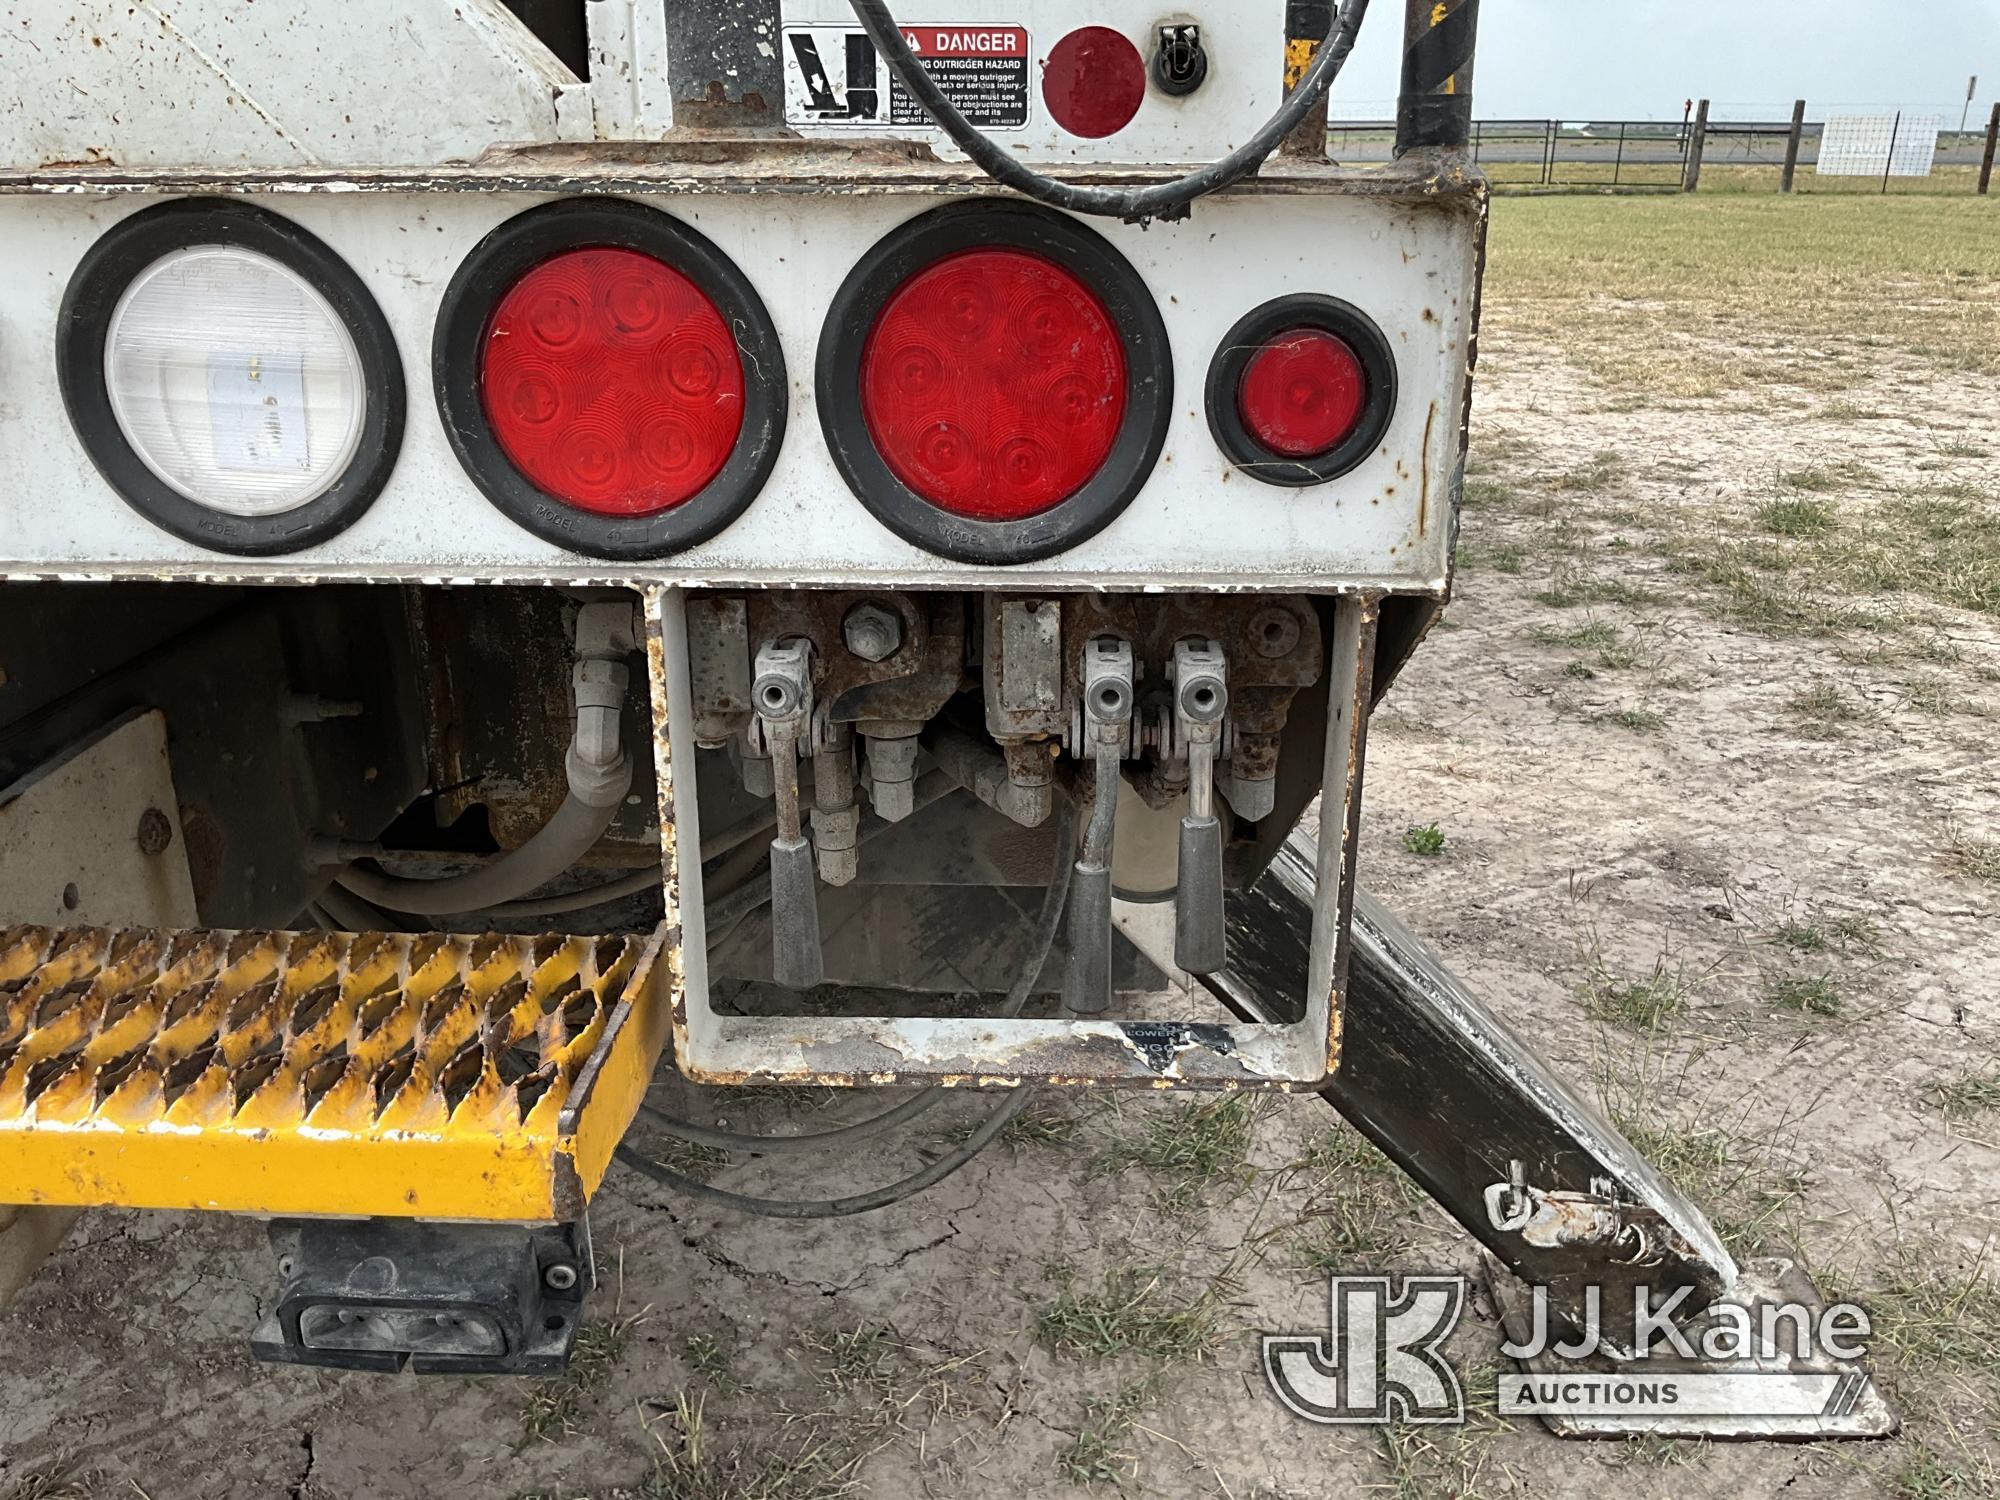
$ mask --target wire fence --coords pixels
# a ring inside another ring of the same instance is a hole
[[[1525,191],[1615,191],[1622,192],[1735,191],[1945,193],[1988,193],[2000,127],[2000,105],[1983,130],[1947,129],[1934,112],[1829,113],[1823,120],[1709,120],[1693,114],[1682,122],[1641,121],[1475,120],[1472,132],[1471,155],[1498,189]],[[1393,154],[1394,126],[1385,120],[1330,120],[1328,149],[1336,160],[1357,164],[1387,162]]]

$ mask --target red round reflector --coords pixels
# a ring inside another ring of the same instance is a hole
[[[1275,336],[1253,355],[1244,371],[1238,394],[1238,411],[1247,430],[1271,452],[1289,458],[1313,457],[1331,451],[1356,428],[1367,400],[1366,378],[1359,358],[1346,341],[1324,330],[1302,329]]]
[[[1147,81],[1146,67],[1136,47],[1125,35],[1108,27],[1087,26],[1066,34],[1052,49],[1044,67],[1043,94],[1051,115],[1062,129],[1074,135],[1098,139],[1113,134],[1131,122],[1143,102]]]
[[[868,335],[861,357],[862,415],[877,451],[898,480],[926,501],[952,514],[984,520],[1014,520],[1044,512],[1076,493],[1102,467],[1116,440],[1127,406],[1127,369],[1123,342],[1102,301],[1083,282],[1052,262],[1026,250],[1000,249],[952,253],[910,278],[888,298]]]
[[[495,439],[509,460],[540,489],[583,511],[610,516],[643,516],[670,509],[697,495],[721,469],[736,445],[744,414],[744,376],[733,337],[718,309],[685,275],[651,256],[626,249],[596,248],[557,253],[520,277],[500,301],[486,329],[481,372],[482,402]]]

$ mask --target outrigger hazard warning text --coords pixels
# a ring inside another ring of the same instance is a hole
[[[783,28],[787,124],[809,126],[925,127],[930,123],[920,104],[890,77],[868,37],[859,28],[827,25],[798,25]],[[1025,27],[926,25],[905,25],[908,44],[947,98],[972,124],[984,130],[1025,127],[1029,113],[1029,35]]]

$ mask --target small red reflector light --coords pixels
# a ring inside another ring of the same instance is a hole
[[[992,521],[1015,520],[1049,510],[1077,492],[1105,464],[1120,430],[1128,397],[1124,344],[1101,299],[1076,277],[1040,255],[1010,248],[952,253],[911,277],[886,300],[860,355],[862,418],[882,460],[904,485],[931,504],[956,515]]]
[[[556,253],[521,276],[501,299],[486,329],[481,370],[482,402],[495,439],[509,460],[540,489],[585,512],[620,517],[651,515],[684,503],[702,491],[726,463],[741,433],[745,379],[733,336],[717,308],[685,275],[651,256],[627,249],[595,248]]]
[[[1242,376],[1237,406],[1246,430],[1270,452],[1289,458],[1308,458],[1330,452],[1356,428],[1367,401],[1367,380],[1360,360],[1347,341],[1320,329],[1301,329],[1274,336],[1252,356]]]
[[[1131,122],[1144,100],[1148,72],[1137,48],[1125,35],[1108,27],[1087,26],[1066,34],[1052,49],[1044,66],[1043,95],[1051,116],[1062,129],[1076,136],[1095,138],[1110,136]]]

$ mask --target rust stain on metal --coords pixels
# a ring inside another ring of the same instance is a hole
[[[836,146],[769,135],[731,139],[709,135],[648,143],[604,142],[497,148],[470,165],[432,168],[382,167],[210,170],[91,167],[0,171],[0,193],[340,193],[478,191],[482,192],[649,194],[731,193],[770,196],[873,195],[903,193],[992,195],[993,181],[971,164],[938,160],[925,149],[902,142],[843,142]],[[1356,169],[1310,159],[1275,157],[1258,173],[1222,191],[1232,196],[1333,194],[1421,205],[1484,197],[1486,180],[1461,160],[1413,155],[1386,168]],[[1075,165],[1055,170],[1062,180],[1084,185],[1143,186],[1172,180],[1178,172],[1161,166]]]
[[[1428,407],[1423,438],[1419,456],[1420,492],[1417,531],[1419,538],[1427,533],[1428,514],[1431,485],[1431,440],[1437,413],[1436,401],[1432,401]]]

